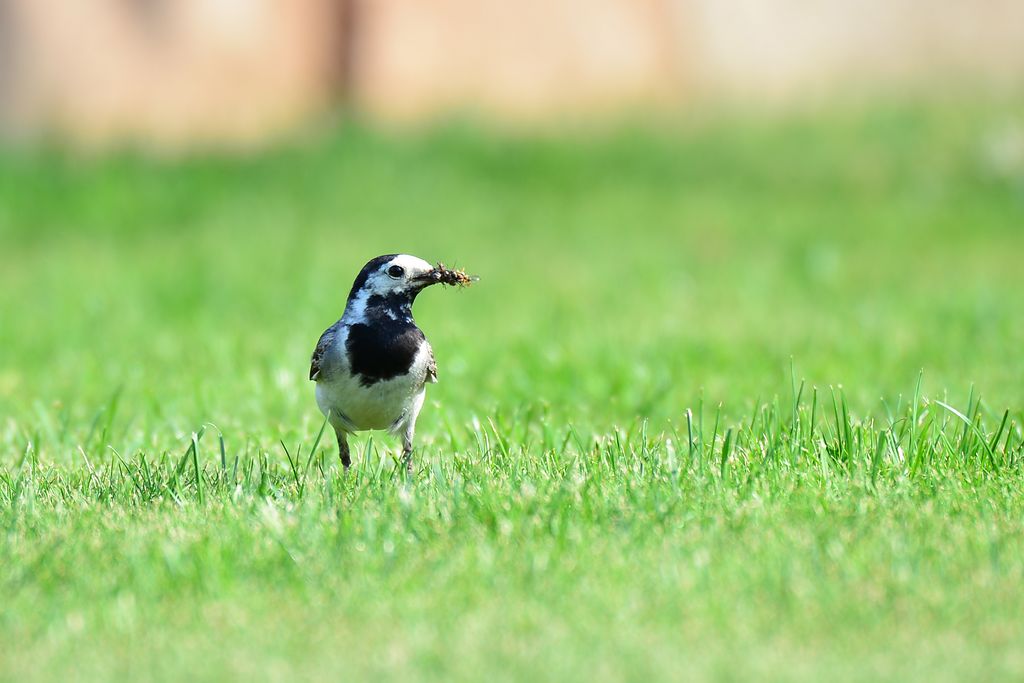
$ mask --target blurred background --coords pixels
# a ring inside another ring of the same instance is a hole
[[[426,439],[480,416],[531,410],[597,430],[642,419],[675,420],[701,400],[747,412],[752,402],[791,390],[791,372],[823,388],[842,384],[853,405],[872,412],[912,391],[922,370],[930,390],[965,400],[973,387],[995,405],[1020,410],[1024,343],[1024,233],[1024,4],[1014,0],[520,0],[94,0],[88,3],[0,0],[0,118],[8,143],[0,153],[0,408],[7,435],[50,429],[65,447],[88,434],[95,415],[118,396],[125,417],[125,447],[171,448],[206,420],[265,444],[319,425],[305,373],[318,334],[340,315],[351,280],[366,259],[381,253],[410,252],[482,275],[479,287],[422,297],[417,315],[437,348],[442,380],[420,425]]]
[[[581,0],[503,2],[499,0],[195,0],[97,0],[84,5],[35,0],[0,0],[0,112],[8,132],[53,134],[85,143],[129,138],[150,143],[253,142],[292,129],[342,104],[381,120],[416,121],[458,113],[516,122],[536,122],[605,113],[673,111],[707,101],[775,104],[849,95],[854,92],[946,91],[967,84],[1004,90],[1020,85],[1024,61],[1024,5],[1014,0]]]

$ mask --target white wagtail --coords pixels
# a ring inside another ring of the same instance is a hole
[[[318,405],[335,430],[342,465],[347,470],[351,463],[347,435],[359,431],[385,429],[402,437],[403,458],[407,471],[411,473],[415,424],[425,398],[425,384],[437,382],[437,370],[432,348],[412,318],[412,306],[417,295],[426,287],[439,283],[464,285],[472,281],[464,272],[445,268],[441,263],[436,267],[421,259],[407,254],[389,254],[372,259],[361,270],[354,282],[342,317],[322,334],[312,356],[309,378],[316,381],[315,395]]]

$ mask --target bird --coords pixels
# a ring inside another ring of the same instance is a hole
[[[447,269],[440,263],[435,267],[423,259],[407,254],[387,254],[369,260],[354,279],[342,317],[323,332],[312,354],[309,379],[316,382],[315,395],[318,406],[335,431],[341,463],[347,473],[351,464],[348,435],[369,430],[386,430],[402,439],[402,460],[409,475],[413,472],[413,451],[416,422],[424,402],[427,384],[438,382],[437,366],[431,345],[413,319],[412,306],[419,293],[435,284],[468,284],[470,278],[461,271]]]

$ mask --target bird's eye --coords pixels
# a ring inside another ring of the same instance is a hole
[[[388,270],[388,275],[393,278],[397,279],[402,277],[404,274],[404,270],[401,266],[393,265]]]

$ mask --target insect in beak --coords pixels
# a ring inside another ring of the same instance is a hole
[[[467,286],[478,280],[479,278],[467,275],[463,269],[449,269],[442,263],[438,263],[436,267],[429,271],[417,277],[416,281],[424,286],[436,284],[440,284],[456,286]]]

